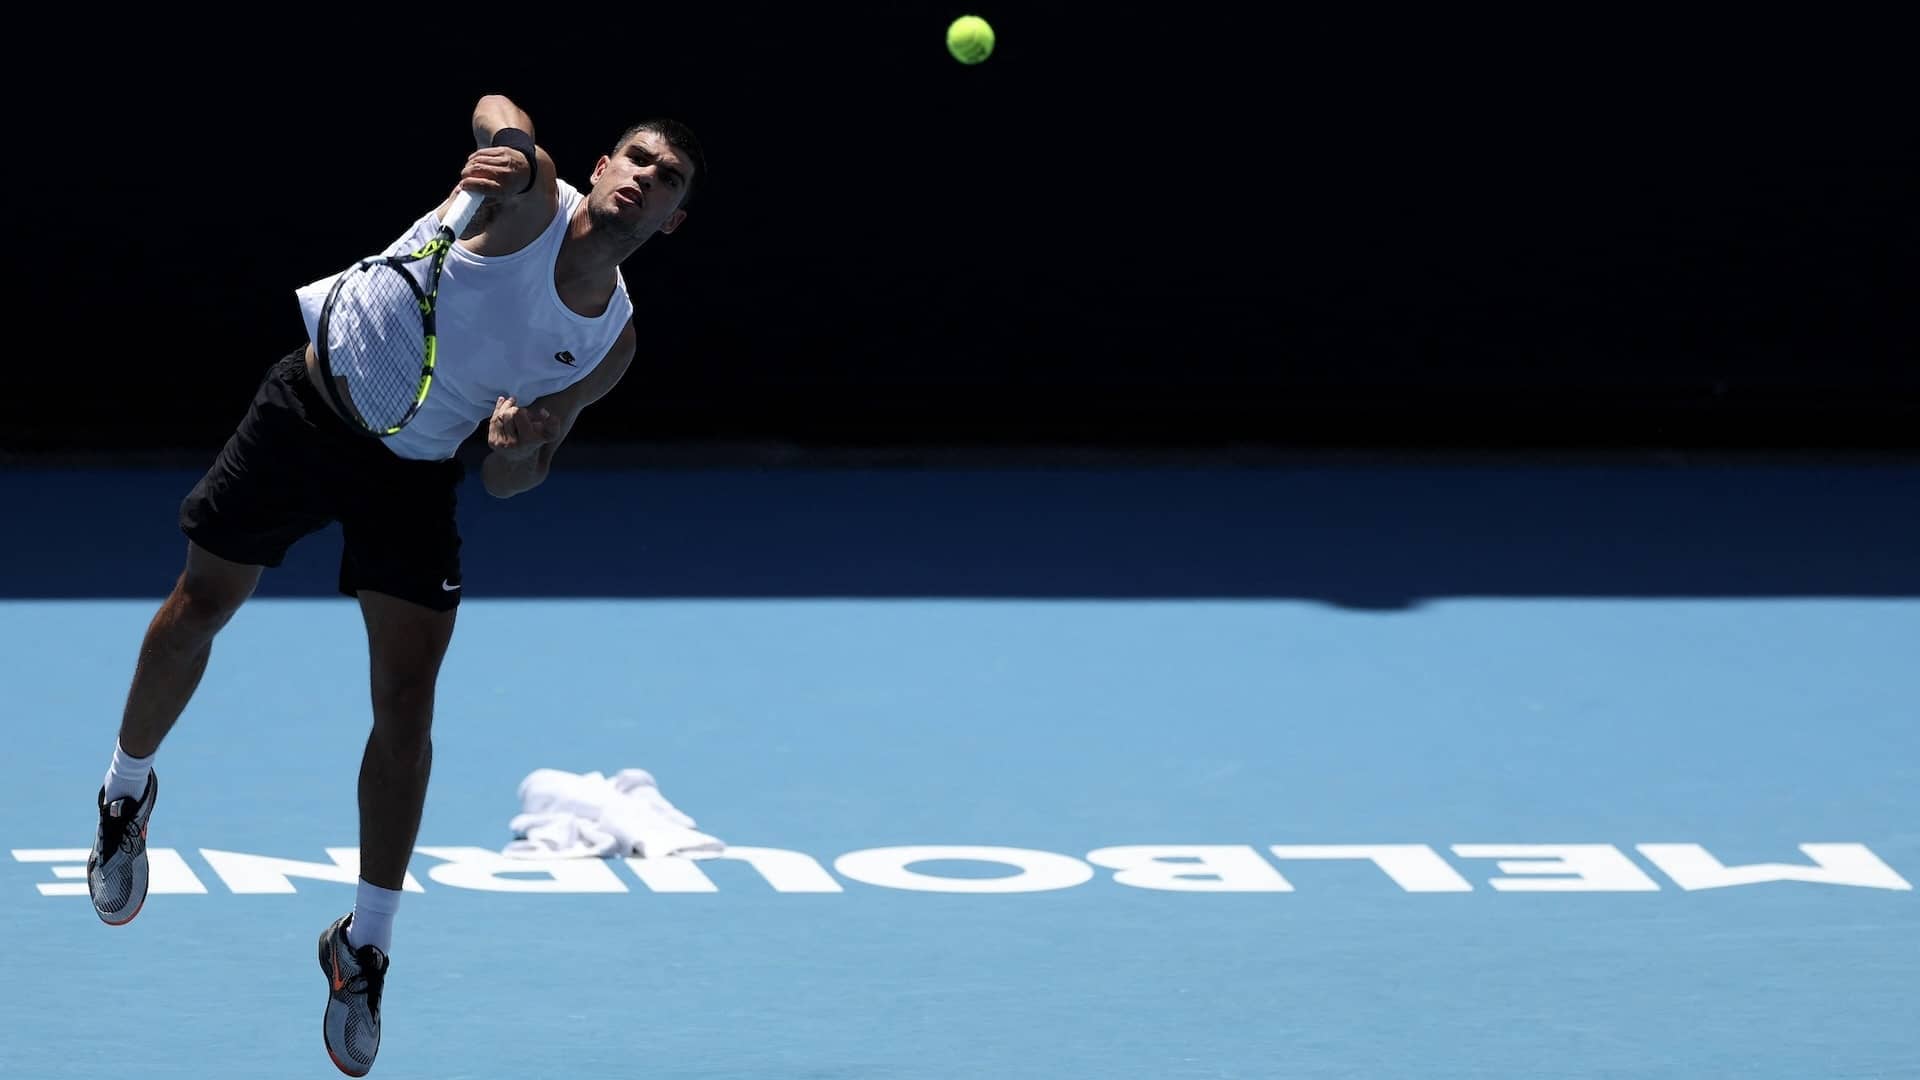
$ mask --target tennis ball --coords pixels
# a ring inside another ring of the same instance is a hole
[[[964,15],[954,20],[948,28],[946,39],[949,52],[963,64],[977,64],[987,59],[993,50],[995,43],[995,36],[992,28],[983,18],[973,15]]]

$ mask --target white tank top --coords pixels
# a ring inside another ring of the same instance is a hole
[[[597,317],[584,317],[565,306],[554,283],[555,262],[572,215],[584,197],[568,183],[557,180],[559,203],[546,229],[523,249],[506,255],[479,256],[456,244],[445,263],[438,296],[436,368],[430,391],[417,416],[401,432],[380,441],[403,459],[446,460],[492,413],[497,397],[508,394],[525,406],[574,384],[596,367],[618,338],[633,313],[624,278],[617,269],[615,287],[606,311]],[[317,335],[318,318],[335,274],[295,290],[310,341]],[[385,250],[389,254],[417,249],[434,235],[440,224],[436,206]]]

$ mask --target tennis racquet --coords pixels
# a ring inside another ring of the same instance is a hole
[[[341,273],[330,288],[319,315],[314,346],[323,388],[341,414],[371,437],[384,438],[400,431],[415,417],[428,395],[434,374],[437,346],[436,312],[439,283],[447,255],[480,206],[483,197],[464,189],[457,191],[436,235],[414,251],[366,257]]]

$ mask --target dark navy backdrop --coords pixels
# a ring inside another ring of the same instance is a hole
[[[898,1],[887,5],[579,7],[508,33],[492,18],[449,27],[427,13],[402,17],[383,40],[363,18],[215,35],[150,12],[107,21],[75,8],[21,15],[22,40],[56,44],[87,76],[50,85],[15,67],[14,196],[26,251],[39,261],[15,334],[45,328],[58,342],[9,367],[17,410],[4,430],[7,449],[213,449],[241,410],[259,371],[299,336],[291,289],[384,242],[450,186],[470,146],[468,111],[479,93],[505,91],[532,111],[540,139],[577,183],[628,121],[657,111],[685,118],[707,140],[713,164],[684,231],[643,249],[626,269],[645,327],[642,362],[578,435],[584,442],[1490,444],[1913,444],[1916,423],[1913,84],[1891,28],[1806,18],[1686,25],[1669,16],[1331,14],[1157,6],[973,5],[1000,29],[998,53],[974,68],[946,56],[942,29],[963,7]],[[453,52],[437,74],[415,60],[445,31]]]

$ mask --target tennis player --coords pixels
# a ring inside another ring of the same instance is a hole
[[[439,297],[439,358],[433,388],[415,421],[388,439],[372,439],[349,427],[320,392],[310,343],[272,364],[233,434],[180,506],[179,525],[188,539],[185,567],[144,633],[105,781],[97,795],[98,826],[87,872],[96,915],[108,925],[127,925],[139,912],[149,890],[146,839],[159,788],[152,762],[207,668],[213,639],[296,541],[338,520],[345,538],[337,588],[358,600],[370,650],[372,722],[358,776],[359,878],[354,907],[319,934],[319,961],[328,983],[324,1042],[333,1062],[349,1076],[366,1075],[377,1054],[393,926],[428,787],[435,688],[464,588],[455,505],[464,470],[455,450],[484,423],[483,487],[492,497],[509,498],[541,484],[584,409],[617,385],[636,353],[637,332],[621,265],[650,239],[681,227],[692,187],[704,173],[704,153],[691,130],[667,118],[629,128],[597,162],[584,193],[561,179],[525,111],[503,95],[480,98],[470,118],[476,143],[455,184],[485,199],[447,261]],[[330,278],[294,290],[311,340]],[[415,248],[433,235],[446,202],[419,218],[390,250]]]

